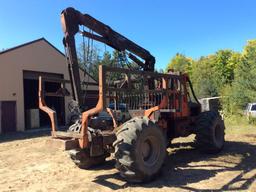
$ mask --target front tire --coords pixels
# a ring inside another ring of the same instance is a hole
[[[161,129],[155,124],[146,117],[135,117],[124,124],[121,129],[116,132],[117,140],[114,142],[115,150],[116,167],[120,172],[121,176],[130,182],[144,182],[152,180],[159,172],[161,168],[165,158],[166,152],[166,144],[165,137]]]
[[[80,168],[83,169],[89,169],[96,166],[100,165],[104,163],[106,158],[107,156],[108,158],[109,154],[107,154],[100,156],[95,157],[91,157],[90,154],[89,150],[85,149],[73,149],[69,151],[69,154],[74,163]]]
[[[199,148],[202,152],[209,153],[216,153],[222,150],[223,147],[225,142],[225,128],[224,123],[220,115],[216,112],[210,111],[205,111],[207,112],[202,112],[199,116],[196,125],[196,131],[195,143],[198,149]]]

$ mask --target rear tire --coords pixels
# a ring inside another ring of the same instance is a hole
[[[121,176],[130,182],[144,182],[152,180],[159,172],[165,159],[166,151],[166,144],[165,137],[163,133],[160,128],[146,117],[135,117],[124,124],[121,129],[116,132],[117,140],[114,142],[115,150],[116,167],[120,172]]]
[[[225,128],[224,123],[220,115],[216,112],[210,111],[205,111],[207,112],[202,112],[199,116],[196,125],[196,133],[195,142],[197,149],[198,147],[200,151],[207,153],[216,153],[222,150],[223,147],[225,142]]]

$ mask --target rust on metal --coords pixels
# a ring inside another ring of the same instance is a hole
[[[168,106],[168,97],[165,93],[165,95],[163,95],[163,97],[159,105],[157,106],[155,106],[149,109],[145,110],[144,115],[145,116],[146,116],[151,119],[152,119],[152,116],[151,115],[155,112],[161,109],[167,108]],[[168,80],[164,78],[162,78],[162,89],[166,90],[167,88]]]
[[[39,80],[39,108],[43,111],[47,113],[50,119],[51,123],[52,132],[51,132],[53,137],[54,135],[55,137],[55,133],[57,130],[57,124],[56,111],[53,110],[47,106],[45,101],[44,98],[44,82],[42,77],[40,75]]]
[[[104,104],[104,97],[103,99],[104,93],[104,86],[105,82],[103,78],[102,77],[104,76],[105,72],[103,67],[101,65],[99,68],[99,97],[98,102],[96,106],[96,107],[82,113],[82,126],[81,133],[82,137],[83,138],[79,139],[79,145],[81,148],[85,148],[87,147],[89,143],[88,134],[88,126],[89,118],[97,114],[103,110]]]
[[[116,119],[114,115],[114,113],[110,108],[106,108],[107,113],[108,112],[112,119],[113,123],[113,128],[116,128],[117,127],[117,123]]]

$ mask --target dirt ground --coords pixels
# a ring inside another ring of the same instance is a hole
[[[229,131],[226,135],[226,142],[224,150],[217,155],[203,155],[188,145],[193,139],[192,137],[185,139],[179,139],[175,140],[172,148],[168,149],[169,153],[164,165],[161,173],[155,181],[145,184],[129,184],[122,180],[114,167],[114,160],[110,160],[105,164],[93,170],[83,170],[76,167],[70,159],[67,152],[50,148],[45,145],[45,141],[51,138],[44,134],[19,134],[14,134],[0,137],[0,191],[45,191],[49,192],[54,191],[88,191],[92,192],[97,191],[178,191],[256,191],[256,129],[255,126],[242,131],[242,133]]]

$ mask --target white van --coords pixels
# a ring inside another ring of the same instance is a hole
[[[256,103],[248,103],[244,112],[244,113],[248,118],[249,119],[251,117],[256,117]]]

